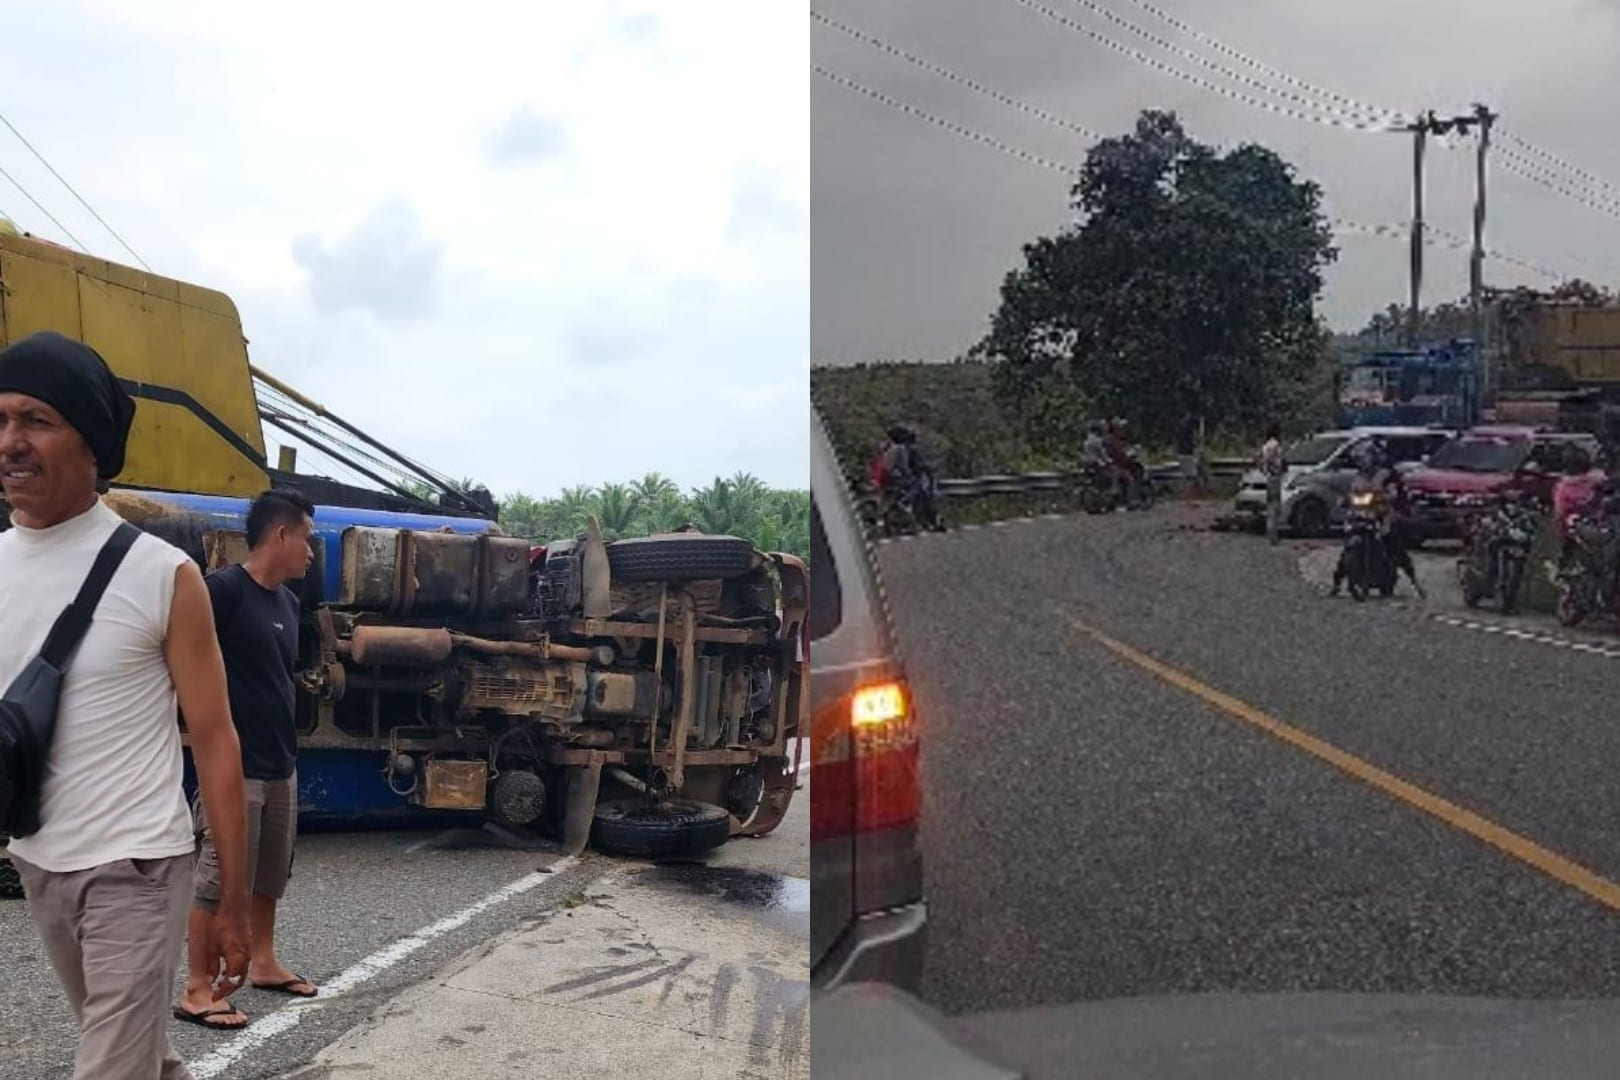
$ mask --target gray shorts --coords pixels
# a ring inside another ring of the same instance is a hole
[[[297,779],[295,775],[287,779],[272,781],[245,779],[249,890],[252,895],[275,900],[283,898],[291,874],[297,823]],[[216,851],[200,795],[193,802],[194,823],[200,841],[195,872],[195,905],[209,911],[217,911],[221,896],[221,885]]]

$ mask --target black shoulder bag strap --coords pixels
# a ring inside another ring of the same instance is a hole
[[[110,581],[140,533],[133,525],[122,521],[102,548],[75,599],[56,620],[40,652],[40,657],[60,672],[65,670],[66,663],[87,633],[95,611]]]
[[[40,828],[40,802],[49,754],[55,735],[63,671],[91,625],[92,617],[117,569],[140,533],[134,526],[122,522],[100,550],[74,601],[57,617],[39,654],[30,661],[0,696],[0,833],[26,838]]]

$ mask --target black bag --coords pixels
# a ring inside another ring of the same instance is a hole
[[[38,655],[19,673],[0,699],[0,834],[23,838],[38,831],[41,799],[46,766],[55,732],[60,690],[67,663],[88,630],[94,613],[111,578],[140,533],[134,526],[122,522],[104,545],[74,601],[59,615]]]

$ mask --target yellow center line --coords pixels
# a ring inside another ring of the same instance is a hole
[[[1066,612],[1064,616],[1073,628],[1126,661],[1239,720],[1245,722],[1442,821],[1580,891],[1612,909],[1620,911],[1620,885],[1567,858],[1511,830],[1394,775],[1358,757],[1267,714],[1105,634]]]

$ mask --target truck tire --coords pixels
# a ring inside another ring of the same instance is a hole
[[[603,802],[595,809],[591,837],[593,846],[606,853],[646,857],[693,854],[717,848],[729,838],[730,814],[720,807],[684,799],[673,799],[655,803],[642,798]]]
[[[12,862],[0,856],[0,899],[19,899],[25,896],[20,876]]]
[[[653,582],[671,580],[707,580],[732,578],[747,574],[756,567],[756,558],[753,545],[749,540],[731,536],[689,533],[626,539],[608,543],[607,550],[612,579],[623,582]]]

